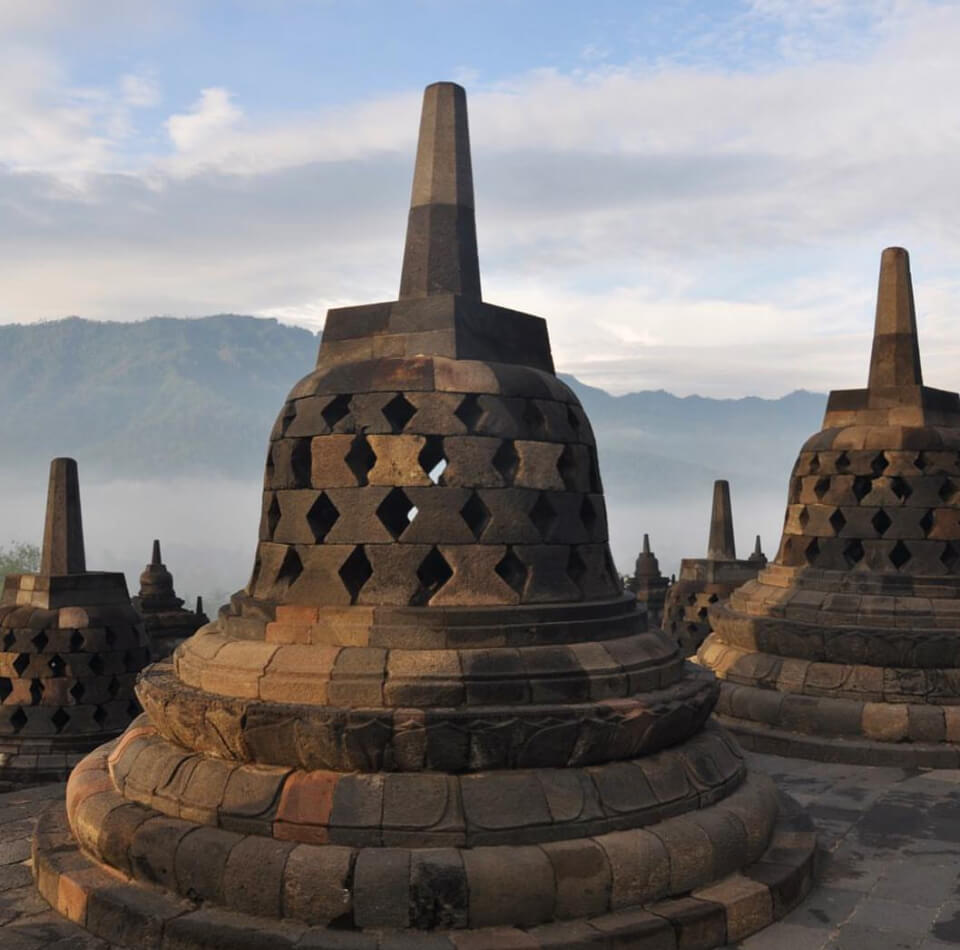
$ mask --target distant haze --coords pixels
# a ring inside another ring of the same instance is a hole
[[[13,539],[40,542],[49,458],[72,454],[79,460],[88,564],[91,570],[124,570],[133,594],[156,536],[181,598],[203,594],[208,613],[249,578],[257,537],[264,461],[270,427],[288,391],[314,364],[317,341],[312,334],[267,320],[229,315],[193,320],[156,319],[138,323],[108,324],[72,319],[53,324],[0,327],[0,395],[7,410],[0,417],[0,442],[9,449],[0,461],[0,544]],[[738,550],[745,557],[759,532],[769,556],[776,550],[783,517],[788,475],[801,443],[821,425],[824,397],[800,391],[778,400],[678,398],[660,390],[615,397],[565,376],[585,407],[597,437],[614,557],[621,572],[629,573],[646,531],[665,575],[677,571],[681,557],[705,555],[713,479],[730,479]]]

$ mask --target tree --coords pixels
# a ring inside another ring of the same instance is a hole
[[[37,545],[21,541],[11,541],[7,547],[0,546],[0,575],[36,572],[39,568],[41,555],[40,549]]]

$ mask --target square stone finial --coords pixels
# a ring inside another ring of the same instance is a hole
[[[707,558],[711,560],[736,560],[731,500],[728,480],[717,480],[714,484],[714,490]]]
[[[85,573],[86,569],[77,462],[70,458],[56,458],[51,462],[40,573],[44,575],[57,575]]]
[[[919,351],[915,308],[908,252],[901,247],[888,247],[882,253],[878,289],[874,335],[870,366],[868,388],[872,390],[903,386],[922,386],[922,375]]]

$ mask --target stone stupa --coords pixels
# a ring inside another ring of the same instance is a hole
[[[150,645],[151,659],[155,661],[168,657],[176,646],[209,621],[198,604],[198,610],[194,612],[183,608],[184,600],[176,596],[171,573],[162,561],[159,539],[154,539],[151,560],[140,575],[140,591],[132,602],[142,616]]]
[[[699,661],[723,678],[722,717],[750,747],[812,758],[905,766],[955,767],[960,764],[960,399],[957,394],[923,386],[908,254],[901,248],[888,248],[882,254],[874,338],[867,388],[831,392],[822,429],[803,445],[791,476],[783,537],[775,561],[722,605],[710,609],[714,632],[700,650]]]
[[[709,607],[726,599],[740,586],[755,577],[766,561],[757,538],[754,552],[747,560],[737,559],[736,552],[729,484],[726,480],[716,480],[714,486],[707,554],[706,558],[683,558],[677,581],[671,585],[666,598],[663,616],[663,630],[678,642],[684,656],[692,656],[711,631]]]
[[[6,576],[0,601],[0,784],[63,780],[85,754],[121,732],[140,711],[133,692],[136,675],[149,658],[142,623],[131,604],[123,573],[88,572],[86,568],[77,465],[73,459],[59,458],[51,462],[40,571]]]
[[[635,571],[628,588],[636,595],[638,603],[646,609],[648,627],[659,628],[663,620],[665,603],[670,581],[661,574],[658,561],[650,547],[649,536],[645,533],[643,537],[642,549],[635,562]]]
[[[426,89],[398,301],[330,311],[315,370],[294,387],[269,439],[259,544],[249,585],[165,663],[148,668],[138,686],[146,713],[118,742],[89,755],[70,778],[66,804],[47,812],[37,832],[35,869],[41,892],[60,910],[109,942],[166,947],[440,949],[638,945],[678,938],[713,947],[763,926],[798,901],[808,885],[814,838],[803,818],[782,806],[770,778],[748,772],[737,745],[708,719],[719,688],[712,674],[684,660],[660,631],[646,632],[634,596],[623,592],[607,544],[606,518],[591,428],[573,392],[555,377],[544,320],[484,303],[480,295],[465,92],[445,82]]]

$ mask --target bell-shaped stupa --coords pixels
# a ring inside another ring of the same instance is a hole
[[[713,674],[685,661],[660,631],[647,632],[633,596],[623,592],[608,549],[606,518],[591,428],[572,391],[555,377],[544,320],[481,301],[464,90],[441,82],[425,94],[399,301],[330,311],[315,371],[294,387],[270,437],[258,550],[250,582],[212,622],[176,649],[172,663],[152,665],[138,685],[146,713],[118,742],[91,755],[70,778],[66,810],[47,814],[38,832],[36,869],[41,891],[61,910],[112,942],[122,921],[129,935],[162,920],[163,940],[180,949],[218,946],[419,948],[574,947],[674,940],[677,932],[710,947],[758,928],[799,899],[809,881],[813,836],[782,810],[770,779],[747,772],[741,753],[721,728],[706,723],[719,689]]]
[[[6,576],[0,601],[0,783],[62,780],[85,754],[121,732],[140,711],[133,692],[136,675],[149,659],[142,623],[131,603],[123,574],[86,571],[77,464],[73,459],[57,458],[51,464],[40,572]]]
[[[754,552],[748,560],[737,559],[729,484],[726,480],[716,480],[714,486],[707,554],[706,558],[683,558],[677,581],[671,585],[666,598],[663,616],[663,630],[679,643],[683,656],[692,656],[711,631],[709,612],[710,606],[726,599],[737,588],[755,577],[766,561],[757,538]]]
[[[176,646],[209,621],[200,608],[195,612],[183,608],[184,601],[175,594],[172,575],[162,560],[159,540],[154,539],[151,560],[140,575],[140,588],[138,596],[133,599],[133,604],[143,618],[150,646],[152,661],[167,658]]]
[[[649,536],[645,532],[643,536],[642,549],[635,562],[635,571],[633,577],[629,579],[629,588],[636,596],[638,603],[646,610],[648,627],[659,628],[662,624],[665,603],[670,581],[661,574],[658,561],[650,546]]]
[[[714,633],[700,649],[699,661],[723,678],[722,717],[750,747],[821,759],[908,766],[957,766],[960,762],[960,404],[957,394],[923,386],[908,254],[902,248],[888,248],[882,254],[874,340],[867,388],[831,392],[822,429],[804,444],[792,473],[783,537],[775,561],[722,605],[710,609]]]

